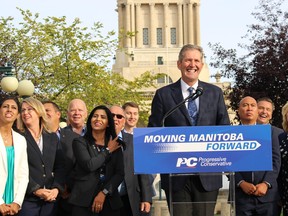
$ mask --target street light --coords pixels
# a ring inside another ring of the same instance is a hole
[[[23,80],[18,83],[18,82],[17,78],[13,76],[11,63],[10,65],[9,63],[7,64],[9,65],[0,67],[0,73],[5,73],[5,77],[1,80],[1,87],[3,91],[8,92],[12,92],[16,91],[19,95],[21,97],[29,96],[33,95],[34,91],[34,86],[32,82],[28,80]]]

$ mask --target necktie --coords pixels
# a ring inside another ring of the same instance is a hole
[[[197,111],[197,107],[195,101],[196,100],[191,100],[191,97],[188,101],[188,112],[193,126],[195,126],[197,123],[198,114]],[[188,89],[189,93],[189,95],[192,95],[193,93],[194,88],[193,87],[189,87]]]

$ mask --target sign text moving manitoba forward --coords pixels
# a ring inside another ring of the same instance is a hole
[[[205,172],[224,172],[247,171],[272,170],[271,125],[255,125],[251,126],[208,126],[186,127],[172,127],[150,128],[136,128],[134,132],[134,160],[136,173],[182,173]]]

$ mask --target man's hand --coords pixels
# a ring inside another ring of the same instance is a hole
[[[263,182],[256,185],[256,190],[254,194],[256,196],[262,196],[266,195],[268,189],[268,185],[265,183]]]
[[[256,191],[256,186],[251,183],[244,181],[242,183],[241,181],[240,187],[243,191],[245,193],[249,195],[254,195],[254,194]]]
[[[151,204],[148,202],[141,202],[140,207],[140,209],[142,212],[149,213],[151,208]]]

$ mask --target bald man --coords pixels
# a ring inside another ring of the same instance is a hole
[[[280,199],[278,188],[277,179],[280,168],[280,163],[279,138],[279,134],[272,125],[272,158],[273,170],[271,171],[240,172],[235,172],[235,182],[236,212],[237,216],[251,215],[255,216],[258,215],[265,216],[279,215],[279,208],[277,203]],[[252,126],[257,124],[258,110],[257,102],[253,97],[247,96],[242,99],[239,104],[238,111],[239,118],[242,125],[250,125]],[[257,160],[255,157],[255,163]]]
[[[67,112],[67,116],[69,125],[65,128],[67,128],[78,134],[82,136],[84,135],[86,131],[86,127],[85,123],[87,116],[87,109],[86,105],[84,101],[80,99],[74,99],[72,100],[71,100],[68,106]]]

